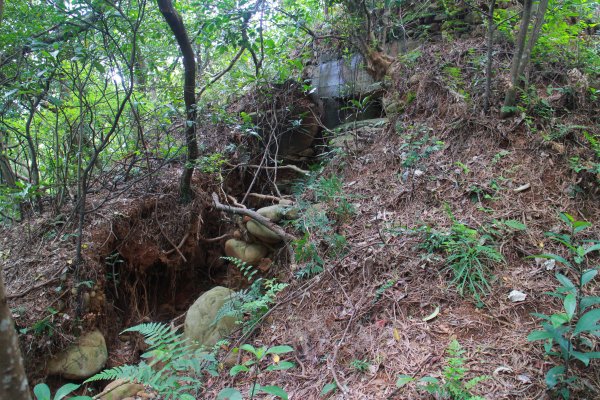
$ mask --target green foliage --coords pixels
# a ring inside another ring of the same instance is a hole
[[[242,273],[245,278],[250,282],[253,282],[254,278],[258,271],[255,267],[248,263],[235,257],[227,257],[225,256],[220,258],[227,261],[228,261],[235,265]]]
[[[467,371],[464,365],[465,364],[464,351],[456,339],[449,343],[447,350],[448,356],[442,373],[443,379],[442,383],[436,378],[428,376],[418,379],[417,389],[424,391],[433,395],[440,399],[463,400],[483,400],[483,397],[477,396],[471,394],[472,389],[479,383],[490,378],[489,376],[478,376],[465,382]],[[399,375],[395,386],[400,388],[416,380],[415,378],[407,375]]]
[[[56,393],[54,397],[51,396],[51,392],[48,386],[44,383],[40,383],[35,386],[33,390],[35,398],[35,400],[61,400],[65,398],[80,387],[80,385],[71,383],[66,384],[59,388]],[[68,398],[71,400],[92,400],[92,397],[86,396],[74,396]]]
[[[431,130],[427,127],[422,125],[410,125],[406,127],[400,123],[397,123],[396,128],[397,133],[402,135],[405,139],[404,143],[400,147],[401,151],[401,166],[406,169],[415,168],[420,167],[421,160],[427,160],[433,153],[442,149],[444,145],[444,141],[440,141],[430,135]]]
[[[251,400],[256,394],[263,393],[268,394],[284,400],[288,399],[287,392],[278,386],[272,385],[268,385],[264,386],[258,383],[258,378],[262,371],[268,372],[285,370],[296,367],[294,363],[287,361],[281,361],[280,355],[295,351],[289,346],[283,345],[270,347],[264,346],[256,348],[249,344],[244,344],[238,349],[250,353],[251,358],[246,361],[231,368],[230,375],[235,376],[241,373],[247,373],[252,375],[252,383],[248,395]],[[225,388],[217,395],[217,400],[234,399],[242,399],[242,393],[236,389],[230,388]],[[268,355],[271,355],[271,360],[265,368],[265,366]]]
[[[600,239],[588,240],[579,238],[580,233],[592,226],[589,222],[575,220],[572,216],[561,212],[560,217],[568,228],[569,233],[558,233],[550,232],[546,234],[549,238],[565,247],[566,257],[552,253],[537,255],[535,257],[554,260],[566,267],[565,274],[557,272],[556,277],[559,284],[555,291],[548,294],[562,301],[562,311],[550,315],[532,314],[542,319],[542,330],[531,332],[528,336],[529,341],[544,340],[544,348],[547,355],[558,359],[561,363],[546,372],[546,383],[548,388],[564,399],[571,398],[571,388],[578,382],[579,378],[573,368],[573,363],[577,361],[587,367],[592,360],[600,358],[600,352],[593,351],[595,346],[593,339],[600,335],[600,297],[589,294],[593,292],[592,284],[598,272],[598,266],[590,268],[590,254],[600,251]]]
[[[368,371],[371,364],[367,361],[359,359],[354,359],[350,362],[350,366],[354,369],[359,372],[364,373]]]
[[[452,273],[451,285],[455,286],[458,292],[462,297],[466,293],[471,294],[479,305],[482,301],[482,296],[486,295],[490,288],[489,280],[492,276],[492,268],[494,264],[502,263],[504,259],[498,250],[492,244],[492,237],[487,234],[481,234],[476,230],[469,227],[455,220],[449,231],[427,231],[424,242],[419,246],[429,252],[443,251],[446,256],[445,260],[446,266],[442,271]]]
[[[149,349],[141,356],[144,360],[137,365],[124,365],[105,370],[89,378],[84,382],[121,379],[149,386],[165,399],[175,399],[194,400],[202,386],[202,377],[205,372],[216,376],[217,362],[214,355],[195,348],[183,335],[172,330],[168,325],[160,323],[147,323],[128,328],[122,332],[137,332],[144,336],[145,342],[149,345]]]
[[[236,292],[226,301],[216,314],[214,324],[226,316],[232,316],[236,318],[238,322],[244,322],[245,329],[249,329],[255,326],[269,310],[270,306],[274,303],[276,295],[289,285],[285,283],[277,283],[275,279],[264,279],[260,278],[252,283],[250,287]],[[244,321],[245,317],[248,318]]]
[[[214,153],[207,156],[200,157],[197,161],[198,167],[203,173],[210,174],[220,173],[223,165],[227,163],[227,160],[223,154],[219,153]]]

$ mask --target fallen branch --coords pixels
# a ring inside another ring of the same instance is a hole
[[[32,286],[25,290],[18,293],[12,294],[7,294],[6,298],[8,299],[12,299],[21,297],[36,289],[40,288],[47,285],[59,280],[59,277],[55,277],[36,285]]]
[[[279,202],[286,199],[284,199],[276,196],[262,194],[256,193],[249,193],[249,196],[264,200],[268,200],[272,201]]]
[[[220,202],[217,194],[213,192],[212,196],[216,209],[222,211],[235,214],[247,216],[253,219],[265,227],[269,229],[279,236],[286,244],[295,239],[295,237],[289,234],[282,228],[265,217],[252,210],[225,205]]]
[[[307,176],[310,175],[310,172],[302,169],[296,166],[291,164],[278,166],[269,166],[241,164],[239,165],[229,165],[235,168],[245,167],[247,168],[262,169],[272,169],[276,170],[281,169],[289,169],[295,171],[299,173]]]

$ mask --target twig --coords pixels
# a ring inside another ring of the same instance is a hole
[[[207,243],[210,243],[217,242],[223,239],[230,237],[232,235],[229,233],[225,233],[227,234],[224,234],[214,238],[200,238],[200,241]]]
[[[221,203],[220,202],[217,194],[213,192],[212,196],[216,209],[227,212],[235,214],[247,216],[253,219],[265,227],[269,229],[279,236],[283,240],[287,243],[295,239],[295,237],[289,234],[279,226],[274,223],[267,218],[261,215],[254,211],[248,209],[229,206]]]
[[[310,175],[310,172],[302,169],[296,166],[291,164],[286,164],[288,165],[275,166],[271,166],[251,165],[242,165],[232,166],[236,168],[243,166],[244,167],[258,169],[271,169],[275,170],[282,169],[289,169],[297,172],[304,175]]]
[[[18,293],[12,294],[7,294],[6,298],[8,299],[12,299],[21,297],[36,289],[40,288],[44,286],[54,282],[59,279],[58,277],[54,277],[49,280],[43,282],[37,285],[32,286],[25,290]]]
[[[264,200],[268,200],[278,202],[285,199],[275,196],[262,194],[256,193],[249,193],[249,196]]]
[[[345,329],[341,339],[336,345],[334,351],[331,361],[330,369],[334,380],[339,389],[346,395],[348,395],[348,391],[347,387],[342,384],[339,379],[335,370],[335,365],[337,357],[338,352],[341,345],[344,341],[346,337],[348,331],[354,319],[356,308],[352,314]]]
[[[173,252],[181,248],[181,247],[187,239],[189,236],[189,232],[186,232],[186,233],[183,237],[179,244],[174,248],[166,252],[167,255],[171,254]]]

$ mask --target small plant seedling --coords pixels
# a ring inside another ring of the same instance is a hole
[[[257,348],[249,344],[241,345],[239,349],[247,352],[252,356],[248,360],[231,368],[230,375],[235,376],[241,373],[252,373],[252,383],[248,395],[251,400],[259,393],[265,393],[275,396],[284,400],[288,400],[288,394],[281,387],[274,385],[270,385],[264,386],[258,383],[258,378],[262,371],[273,371],[286,370],[295,367],[294,363],[287,361],[282,361],[279,355],[294,352],[292,347],[286,345],[269,347],[265,346]],[[218,393],[217,400],[234,399],[243,399],[242,395],[239,390],[232,388],[225,388]],[[269,355],[271,360],[268,366],[263,367]]]
[[[60,400],[64,399],[74,391],[78,389],[81,385],[70,383],[66,384],[59,388],[52,398],[51,392],[47,384],[41,383],[35,386],[33,390],[35,398],[35,400]],[[69,397],[69,400],[92,400],[92,397],[86,396],[76,396],[72,397]]]
[[[414,381],[417,381],[417,389],[424,391],[433,395],[440,399],[461,400],[484,400],[483,397],[472,395],[471,390],[479,383],[489,378],[489,376],[484,375],[473,378],[465,382],[466,373],[464,351],[457,340],[455,338],[448,346],[446,351],[448,355],[447,362],[442,373],[443,381],[433,377],[427,376],[417,379],[408,375],[399,375],[395,386],[401,388]]]
[[[359,372],[364,373],[368,371],[371,364],[367,361],[358,359],[353,359],[350,364],[351,367]]]

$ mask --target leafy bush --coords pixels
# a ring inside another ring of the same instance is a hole
[[[418,379],[417,389],[425,391],[441,399],[462,400],[483,400],[483,397],[471,395],[471,390],[479,383],[489,378],[489,376],[478,376],[465,382],[466,373],[464,351],[457,340],[453,340],[448,346],[447,351],[448,355],[447,364],[444,368],[442,373],[443,377],[443,382],[434,377],[428,376]],[[416,380],[414,377],[407,375],[399,375],[395,386],[400,388]]]
[[[573,362],[578,361],[587,367],[593,359],[600,359],[600,352],[592,351],[595,346],[593,339],[600,336],[600,310],[597,306],[600,302],[600,297],[586,294],[588,284],[593,281],[598,272],[598,267],[589,267],[589,255],[600,250],[600,241],[576,239],[577,235],[592,225],[588,222],[578,221],[566,213],[561,213],[560,217],[570,229],[568,234],[550,232],[546,234],[550,239],[564,245],[569,255],[566,258],[556,254],[542,254],[535,257],[555,260],[566,267],[565,275],[557,271],[556,278],[559,284],[555,291],[548,294],[561,300],[564,309],[551,315],[532,314],[542,319],[542,330],[534,331],[527,336],[529,341],[543,340],[546,354],[560,359],[560,364],[550,369],[546,375],[546,383],[549,389],[554,391],[564,399],[569,399],[572,386],[579,380],[573,368]]]

